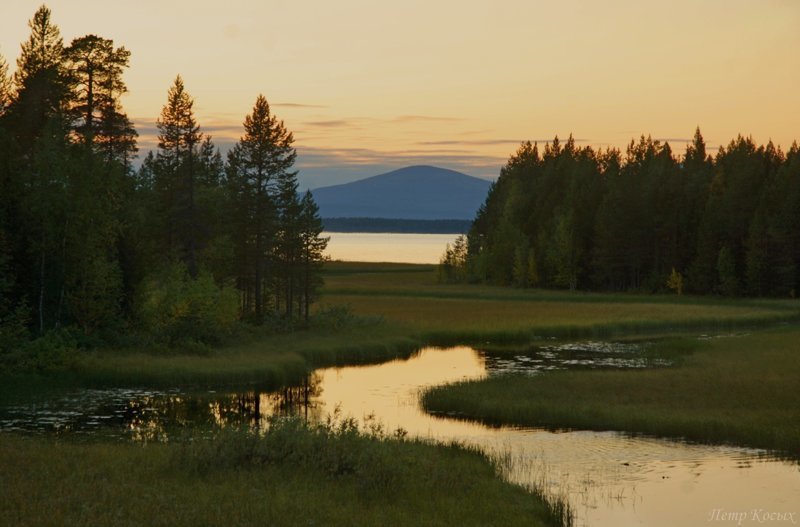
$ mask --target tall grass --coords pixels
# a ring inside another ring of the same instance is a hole
[[[718,297],[690,297],[671,295],[600,294],[516,289],[477,285],[449,285],[436,283],[433,268],[411,271],[406,268],[383,268],[379,265],[337,264],[330,265],[323,297],[325,302],[350,305],[356,313],[382,315],[388,322],[402,326],[425,342],[437,344],[475,343],[484,341],[523,343],[539,337],[578,338],[641,334],[657,331],[725,330],[747,327],[757,327],[800,320],[800,302],[795,300],[725,299]]]
[[[4,494],[0,504],[0,525],[127,525],[174,526],[217,525],[442,525],[509,525],[546,526],[569,525],[570,517],[564,503],[549,505],[539,497],[496,477],[498,468],[476,450],[457,445],[440,446],[390,437],[378,427],[362,432],[351,420],[343,419],[312,428],[297,420],[276,421],[263,436],[229,429],[210,439],[196,437],[179,444],[80,444],[0,435],[0,471],[3,475]]]
[[[0,386],[13,384],[91,386],[213,386],[253,383],[266,390],[299,381],[314,367],[376,362],[409,356],[422,345],[526,345],[544,338],[617,338],[621,336],[694,331],[723,332],[796,321],[800,315],[800,302],[785,300],[756,300],[738,301],[658,295],[597,294],[519,290],[487,286],[436,284],[435,266],[391,264],[330,263],[327,268],[319,316],[311,328],[287,333],[266,333],[257,329],[222,348],[162,350],[105,350],[81,353],[68,367],[43,377],[2,376]],[[12,390],[0,388],[0,401]]]
[[[800,456],[800,351],[800,329],[794,327],[759,332],[744,336],[716,338],[705,341],[667,341],[661,345],[667,352],[682,357],[677,367],[646,370],[587,371],[555,372],[535,377],[508,376],[459,383],[432,388],[423,395],[422,402],[427,411],[442,412],[495,424],[580,428],[585,429],[610,429],[680,438],[709,443],[730,443],[777,450],[794,457]]]

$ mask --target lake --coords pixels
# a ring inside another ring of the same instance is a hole
[[[448,243],[452,244],[458,234],[418,234],[396,233],[352,233],[326,232],[322,235],[331,237],[325,253],[333,260],[371,262],[413,263],[420,264],[436,264],[444,252]]]

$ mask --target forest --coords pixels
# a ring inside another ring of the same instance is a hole
[[[675,155],[669,143],[642,136],[638,141],[632,141],[624,153],[612,148],[603,151],[577,146],[571,136],[564,144],[557,137],[540,152],[537,144],[525,143],[511,156],[478,212],[468,234],[449,247],[441,259],[440,279],[444,281],[472,281],[516,286],[611,291],[664,292],[742,296],[796,297],[800,275],[800,149],[796,141],[786,153],[770,142],[765,146],[756,145],[752,139],[740,136],[712,156],[708,152],[699,127],[682,156]]]
[[[243,124],[243,135],[225,159],[193,115],[193,101],[180,76],[175,79],[157,122],[159,147],[135,167],[138,135],[120,100],[127,90],[123,77],[131,52],[105,38],[89,34],[65,44],[48,8],[42,5],[29,22],[30,36],[22,45],[13,76],[5,59],[0,55],[0,368],[38,368],[66,349],[104,345],[207,346],[215,343],[245,322],[277,328],[299,327],[307,322],[321,282],[321,267],[327,239],[320,236],[323,227],[312,194],[299,195],[292,134],[272,112],[266,99],[260,94]]]

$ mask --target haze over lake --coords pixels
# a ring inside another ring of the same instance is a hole
[[[438,262],[448,243],[452,244],[457,234],[420,234],[398,233],[352,233],[326,232],[322,235],[331,237],[326,252],[332,260],[374,262],[415,263],[433,264]]]

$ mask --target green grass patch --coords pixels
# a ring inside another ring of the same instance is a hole
[[[576,338],[608,338],[622,335],[698,331],[727,331],[793,322],[800,319],[800,302],[795,300],[727,299],[716,297],[590,293],[573,293],[562,291],[524,290],[482,285],[441,284],[436,282],[435,267],[385,264],[330,263],[327,268],[323,302],[349,305],[356,314],[380,315],[388,322],[404,327],[419,340],[436,345],[502,343],[525,344],[539,337]]]
[[[326,266],[326,282],[318,309],[320,313],[310,328],[287,333],[267,333],[257,328],[219,348],[136,349],[85,351],[70,357],[70,365],[41,376],[1,376],[0,386],[29,385],[45,389],[56,386],[149,386],[153,387],[247,385],[270,389],[297,382],[314,367],[378,362],[410,356],[419,346],[469,344],[486,347],[525,346],[539,342],[542,337],[576,338],[619,338],[624,336],[706,331],[723,332],[793,322],[800,316],[800,302],[785,300],[756,300],[736,301],[710,297],[680,297],[673,295],[596,294],[514,289],[481,285],[449,285],[437,283],[434,265],[352,263],[331,262]],[[0,387],[0,401],[19,390]]]
[[[678,438],[709,443],[730,443],[777,450],[794,457],[800,456],[800,350],[800,329],[793,327],[758,332],[743,336],[714,338],[706,341],[668,339],[656,344],[649,352],[679,360],[676,367],[641,370],[581,371],[561,371],[533,377],[506,376],[431,388],[422,396],[423,405],[429,411],[446,413],[494,424],[606,430],[610,429]]]
[[[4,494],[0,504],[0,524],[55,526],[102,525],[132,526],[265,525],[431,525],[501,525],[562,526],[568,513],[563,503],[547,504],[542,498],[498,478],[498,468],[477,451],[456,445],[438,446],[422,442],[388,438],[379,428],[363,434],[348,420],[311,428],[295,420],[276,423],[261,437],[244,431],[224,431],[212,439],[195,438],[180,443],[139,445],[135,444],[81,443],[8,435],[0,436],[0,471],[3,475]]]

